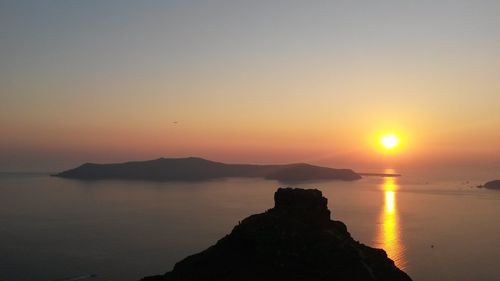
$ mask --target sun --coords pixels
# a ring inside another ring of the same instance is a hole
[[[383,147],[389,150],[391,150],[398,146],[399,142],[399,138],[396,135],[392,134],[388,134],[381,137],[380,141]]]

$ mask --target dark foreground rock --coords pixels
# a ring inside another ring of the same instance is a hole
[[[484,187],[490,189],[496,189],[500,190],[500,180],[495,180],[488,182],[484,184]]]
[[[356,241],[351,237],[345,225],[339,221],[330,220],[330,212],[327,207],[327,200],[320,191],[288,188],[279,188],[275,194],[275,207],[263,213],[250,216],[237,225],[230,234],[221,239],[213,246],[197,254],[188,257],[177,263],[172,271],[162,275],[146,277],[142,281],[264,281],[268,280],[307,281],[338,281],[411,280],[409,276],[395,266],[393,261],[388,258],[384,250],[371,248]]]

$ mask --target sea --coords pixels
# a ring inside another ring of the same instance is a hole
[[[145,276],[165,273],[171,270],[176,262],[189,255],[202,251],[230,232],[235,225],[249,215],[263,212],[273,207],[273,194],[279,187],[290,186],[279,182],[261,179],[235,178],[197,182],[158,182],[110,180],[84,181],[52,177],[44,173],[1,173],[0,178],[0,281],[106,280],[111,281],[135,281]],[[496,281],[500,280],[500,192],[476,187],[486,181],[500,177],[500,170],[474,175],[463,171],[445,174],[437,172],[385,171],[402,173],[402,177],[383,177],[369,176],[357,181],[323,181],[294,184],[293,187],[320,189],[327,200],[333,219],[343,221],[354,239],[372,247],[384,248],[392,260],[414,280],[429,281]]]

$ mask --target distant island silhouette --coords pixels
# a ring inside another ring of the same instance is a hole
[[[484,187],[490,189],[500,190],[500,180],[492,180],[494,181],[490,181],[484,184]]]
[[[412,281],[408,275],[395,266],[384,250],[372,248],[360,243],[352,238],[343,222],[330,219],[330,211],[327,207],[327,200],[318,189],[279,188],[274,195],[275,207],[263,213],[249,216],[233,228],[232,232],[221,239],[214,245],[199,253],[190,256],[175,264],[173,270],[162,275],[145,277],[141,281],[203,281],[207,280],[228,281],[271,280],[315,281]]]
[[[276,180],[283,182],[296,182],[316,180],[339,180],[350,181],[360,179],[361,175],[350,169],[338,169],[323,167],[302,163],[278,165],[231,164],[222,163],[208,160],[196,157],[190,157],[186,158],[160,158],[155,160],[108,164],[102,164],[86,163],[76,168],[52,175],[59,177],[90,180],[107,179],[151,180],[160,181],[195,181],[231,177],[245,177],[262,178]]]

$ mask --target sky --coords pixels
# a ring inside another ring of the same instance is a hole
[[[500,168],[500,1],[164,1],[113,1],[39,0],[33,1],[0,1],[0,171],[59,171],[87,162],[113,162],[171,157],[198,156],[220,161],[263,163],[305,162],[330,166],[364,169],[396,166],[469,165]],[[400,146],[390,153],[383,151],[377,143],[383,133],[394,133],[400,137]]]

